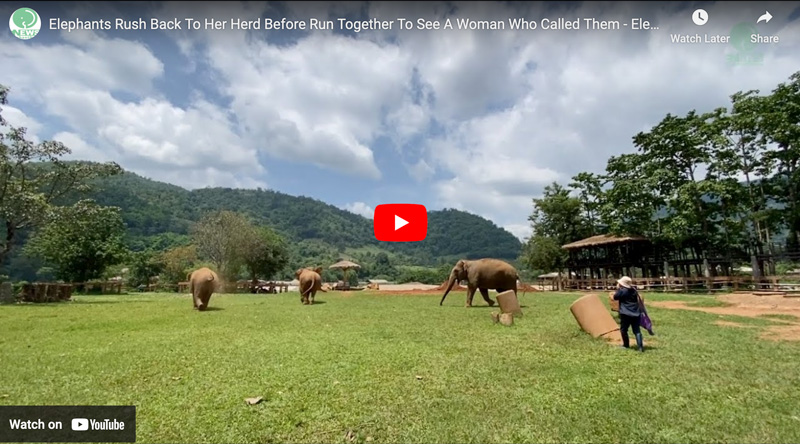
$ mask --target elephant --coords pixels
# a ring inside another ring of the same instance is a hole
[[[220,283],[217,274],[209,268],[203,267],[189,274],[188,279],[190,283],[190,290],[192,294],[194,308],[200,311],[205,311],[208,305],[211,295],[216,291]]]
[[[320,275],[322,271],[322,267],[310,268],[311,267],[304,268],[298,269],[295,274],[296,277],[299,281],[299,287],[301,294],[301,302],[305,305],[310,305],[314,303],[314,298],[317,291],[328,292],[322,288],[322,279]]]
[[[482,296],[489,306],[494,306],[495,302],[489,298],[488,289],[494,289],[499,293],[510,290],[517,294],[517,282],[519,278],[517,270],[511,265],[506,262],[496,259],[485,258],[476,260],[459,260],[451,271],[447,286],[440,302],[440,307],[454,285],[459,281],[466,280],[468,284],[466,303],[466,307],[471,307],[473,298],[476,290],[480,290]]]

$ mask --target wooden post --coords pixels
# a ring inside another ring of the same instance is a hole
[[[751,255],[751,263],[753,279],[755,287],[755,290],[760,290],[760,284],[762,275],[756,255]]]

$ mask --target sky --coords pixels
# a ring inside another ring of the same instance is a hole
[[[370,218],[375,205],[387,203],[419,203],[431,210],[455,208],[483,216],[522,239],[531,234],[528,217],[545,186],[555,181],[566,185],[579,171],[602,173],[610,156],[636,151],[632,137],[651,128],[665,116],[728,106],[731,93],[754,89],[766,94],[800,68],[800,2],[527,2],[336,2],[259,3],[216,2],[11,2],[0,4],[0,15],[9,18],[18,7],[33,8],[41,17],[42,28],[34,38],[21,40],[6,27],[0,34],[0,83],[12,89],[2,115],[13,125],[26,127],[33,141],[58,140],[71,149],[71,159],[118,162],[127,171],[189,189],[209,187],[260,188],[314,198]],[[333,30],[265,29],[265,19],[282,20],[293,21],[334,20]],[[727,43],[672,43],[671,34],[735,36]],[[779,37],[778,44],[744,44],[735,26]],[[354,21],[377,19],[392,23],[392,30],[343,29],[339,20]],[[69,21],[108,20],[112,29],[67,30]],[[459,20],[504,22],[506,29],[459,29]],[[587,29],[586,18],[619,21],[619,29]],[[177,20],[183,29],[151,29],[152,19]],[[452,23],[452,29],[418,29],[419,19]],[[117,19],[133,22],[143,19],[147,29],[114,29]],[[536,29],[512,30],[508,20],[522,18],[536,23]],[[543,29],[560,18],[580,24],[580,29]],[[261,29],[231,29],[231,19],[258,22]],[[700,7],[708,13],[707,23],[696,25],[691,16]],[[226,29],[206,29],[205,19],[226,22]],[[648,21],[651,29],[632,29],[634,17]],[[202,29],[188,29],[186,18],[197,20]],[[400,29],[400,19],[406,19],[413,29]],[[755,23],[768,11],[772,19]]]

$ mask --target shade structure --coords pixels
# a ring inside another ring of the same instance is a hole
[[[330,266],[329,265],[329,269],[341,269],[343,272],[343,279],[345,286],[349,286],[347,278],[347,272],[352,269],[357,269],[361,268],[359,265],[351,261],[346,260],[342,260]]]

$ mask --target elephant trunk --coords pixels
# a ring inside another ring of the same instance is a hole
[[[448,284],[446,289],[440,302],[440,306],[441,306],[454,285],[457,281],[457,280],[455,275],[451,275],[448,281]]]

